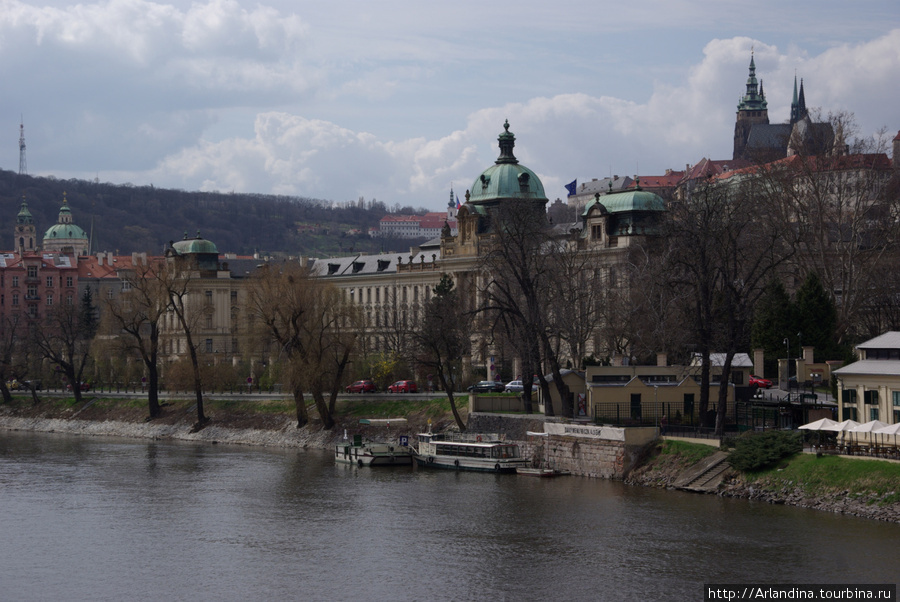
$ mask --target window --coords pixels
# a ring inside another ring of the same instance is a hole
[[[29,317],[33,318],[37,318],[37,313],[36,306],[31,304],[28,308],[28,313]]]
[[[38,295],[37,294],[37,286],[35,285],[28,285],[26,294],[26,298],[32,299],[36,299]]]
[[[19,285],[19,277],[17,276],[13,276],[12,279],[12,287],[18,287]]]
[[[238,339],[236,338],[232,338],[231,344],[232,348],[232,353],[237,353],[239,352]]]
[[[66,304],[70,306],[73,305],[73,296],[71,295],[67,295],[66,300]]]
[[[67,276],[66,279],[66,287],[73,287],[73,277],[71,276]]]
[[[230,298],[232,306],[237,304],[237,298],[238,294],[236,290],[232,290],[231,292],[230,290]]]
[[[893,391],[892,394],[893,403],[892,406],[900,408],[900,391]]]
[[[107,291],[107,298],[109,299],[113,299],[114,297],[115,292],[114,289],[110,288]]]
[[[206,339],[206,351],[210,353],[213,351],[213,341],[211,338],[207,338],[209,339]]]
[[[855,389],[844,389],[842,392],[842,403],[846,405],[856,405],[857,401],[857,393]]]
[[[212,305],[213,294],[211,290],[206,290],[205,293],[206,304],[208,305]]]
[[[48,294],[46,298],[46,305],[48,306],[52,306],[53,304],[53,296],[52,294]]]
[[[878,420],[879,418],[879,409],[877,408],[870,408],[869,411],[869,420],[871,421]]]
[[[12,305],[14,306],[18,306],[19,304],[19,297],[18,293],[13,293],[12,296]]]
[[[858,411],[856,407],[844,407],[843,410],[843,420],[852,420],[856,421],[858,416]]]
[[[208,329],[211,329],[213,324],[212,318],[211,314],[205,316],[206,326],[204,326]]]
[[[868,390],[864,392],[864,403],[866,404],[877,405],[879,402],[878,390]]]
[[[28,266],[27,269],[27,277],[32,278],[38,277],[37,276],[37,266]]]
[[[46,279],[46,287],[51,289],[54,285],[53,280],[55,279],[51,276],[47,276]]]

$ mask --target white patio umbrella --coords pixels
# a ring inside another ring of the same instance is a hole
[[[811,430],[815,431],[824,430],[825,427],[832,426],[838,424],[837,422],[827,418],[823,418],[818,420],[798,427],[798,429],[803,430]]]
[[[842,422],[829,426],[824,427],[820,430],[842,432],[842,439],[843,441],[844,434],[851,429],[859,425],[860,423],[849,419]]]
[[[869,422],[861,424],[849,430],[849,432],[854,433],[873,433],[877,429],[882,428],[889,425],[885,423],[878,420],[874,420]]]
[[[885,435],[893,435],[895,440],[895,448],[897,445],[897,438],[900,433],[900,423],[896,423],[879,428],[874,431],[873,432]]]
[[[801,430],[821,431],[824,427],[833,425],[837,424],[837,422],[827,418],[823,418],[816,421],[803,425],[797,428]],[[816,445],[821,445],[821,432],[817,436],[817,441]]]

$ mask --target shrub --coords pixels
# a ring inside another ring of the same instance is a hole
[[[762,433],[747,432],[736,439],[734,450],[730,453],[728,461],[733,468],[743,472],[751,472],[770,467],[782,459],[802,451],[802,443],[799,433],[788,431],[767,431]]]

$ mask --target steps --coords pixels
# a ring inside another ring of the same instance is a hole
[[[717,451],[712,455],[702,460],[684,471],[675,481],[673,486],[678,489],[697,492],[707,493],[715,491],[721,483],[724,474],[729,466],[726,460],[728,456],[727,452]]]

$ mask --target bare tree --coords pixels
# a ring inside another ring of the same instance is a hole
[[[28,371],[29,357],[29,348],[26,328],[20,313],[14,313],[0,319],[0,392],[5,403],[10,403],[12,398],[8,383],[13,380],[18,382],[20,386],[24,384],[23,380]],[[33,395],[35,390],[31,387]]]
[[[447,395],[455,421],[461,431],[466,430],[466,425],[463,421],[457,407],[454,396],[455,386],[462,372],[462,357],[470,353],[470,339],[453,281],[447,274],[442,274],[440,282],[434,289],[434,294],[425,305],[424,318],[419,328],[412,333],[412,350],[419,365],[436,373],[440,386]]]
[[[279,351],[276,360],[283,357],[287,382],[295,401],[298,429],[309,423],[309,417],[304,398],[304,390],[310,393],[326,429],[334,427],[333,414],[343,375],[351,360],[361,322],[358,309],[345,300],[342,292],[332,285],[316,278],[307,267],[293,262],[265,266],[254,275],[250,298],[250,310],[259,320],[260,325],[258,335],[272,342]]]
[[[185,341],[192,369],[197,415],[197,421],[193,427],[194,432],[201,429],[210,421],[204,411],[202,375],[199,363],[197,344],[193,336],[202,313],[191,306],[189,299],[191,279],[189,271],[177,267],[174,261],[170,261],[166,266],[165,291],[169,301],[168,307],[174,315]]]
[[[790,231],[776,220],[771,219],[772,209],[771,196],[759,193],[756,177],[740,177],[728,182],[710,180],[695,188],[688,197],[670,206],[666,236],[668,247],[665,251],[668,286],[691,292],[684,307],[686,320],[693,328],[701,361],[701,394],[699,405],[701,419],[708,423],[710,368],[710,353],[714,347],[725,353],[720,383],[715,425],[719,434],[723,430],[732,359],[737,351],[748,344],[752,309],[773,272],[791,255]]]
[[[795,290],[808,272],[816,272],[838,308],[838,329],[839,343],[866,327],[858,323],[874,294],[883,289],[885,273],[896,269],[900,239],[900,197],[890,183],[896,178],[886,154],[887,139],[883,131],[870,138],[854,138],[857,128],[852,113],[829,114],[826,121],[834,135],[829,153],[808,154],[804,145],[794,143],[795,155],[759,168],[759,190],[777,200],[778,206],[771,216],[790,226],[796,233],[795,272],[799,277],[787,287]],[[822,144],[811,146],[821,150]]]
[[[90,289],[86,289],[79,305],[65,303],[56,305],[47,313],[46,318],[40,325],[36,320],[30,323],[30,339],[43,357],[59,367],[72,389],[77,404],[82,400],[81,382],[90,357],[90,347],[96,332],[96,317]]]
[[[162,262],[152,264],[136,265],[133,272],[123,277],[123,293],[117,297],[106,300],[106,310],[104,314],[104,330],[115,337],[123,352],[139,354],[146,368],[148,376],[148,407],[150,419],[161,416],[159,401],[159,372],[160,328],[163,319],[172,306],[170,273]]]

